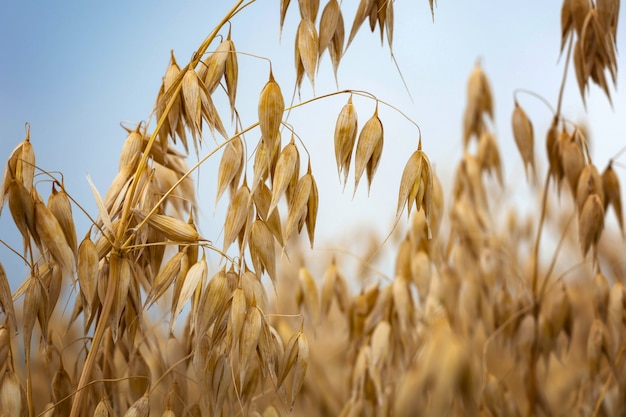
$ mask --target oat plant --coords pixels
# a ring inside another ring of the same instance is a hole
[[[461,142],[464,150],[449,190],[444,190],[428,155],[431,133],[417,131],[397,187],[396,231],[357,255],[358,267],[350,267],[342,250],[312,260],[305,247],[314,246],[318,207],[332,202],[320,200],[315,170],[335,164],[341,183],[370,188],[379,164],[384,164],[385,124],[378,109],[402,110],[366,91],[346,90],[293,103],[285,99],[290,88],[273,75],[271,62],[259,66],[256,75],[266,83],[258,94],[258,111],[251,125],[243,126],[236,100],[239,78],[238,25],[230,19],[264,5],[238,0],[196,50],[189,62],[178,62],[173,52],[149,118],[127,129],[116,176],[106,192],[92,187],[97,213],[86,213],[64,184],[63,177],[38,165],[29,132],[5,163],[0,192],[0,211],[6,205],[24,244],[11,249],[31,270],[19,287],[12,289],[0,262],[0,415],[7,416],[365,416],[625,416],[626,370],[624,263],[618,242],[624,238],[618,154],[604,166],[594,164],[586,130],[561,111],[568,67],[573,67],[583,103],[590,89],[599,87],[609,98],[617,73],[618,0],[563,0],[561,22],[564,77],[556,92],[513,91],[510,139],[515,141],[529,183],[534,186],[536,213],[524,218],[503,196],[505,170],[493,124],[494,104],[489,78],[479,63],[468,76]],[[320,57],[329,54],[335,74],[352,40],[368,25],[393,47],[394,1],[360,0],[354,16],[345,16],[340,1],[279,1],[281,30],[289,8],[298,8],[300,21],[293,40],[297,89],[306,77],[314,88]],[[329,161],[311,161],[307,148],[310,138],[288,122],[289,111],[306,112],[310,103],[333,96],[346,99],[335,120],[318,121],[336,126]],[[216,201],[228,200],[220,236],[202,236],[198,230],[195,173],[209,158],[218,159]],[[553,123],[541,132],[523,106],[530,100],[543,100]],[[383,246],[392,248],[396,266],[390,279],[375,279],[373,271]],[[76,231],[73,219],[85,215],[91,220],[88,231]],[[355,96],[372,102],[375,110],[369,114],[352,102]],[[227,99],[223,108],[213,103],[216,95]],[[556,104],[541,97],[558,92]],[[607,220],[611,209],[617,221]],[[216,268],[208,258],[220,259]],[[189,154],[198,160],[189,166]]]

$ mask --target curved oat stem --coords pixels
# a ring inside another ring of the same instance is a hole
[[[546,105],[546,106],[550,111],[553,115],[553,116],[558,114],[551,105],[546,98],[535,92],[534,91],[522,88],[518,88],[514,90],[513,95],[514,100],[517,101],[517,94],[523,93],[531,96],[536,98],[544,104]]]

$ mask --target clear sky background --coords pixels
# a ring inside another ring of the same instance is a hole
[[[125,132],[119,125],[120,121],[138,122],[149,118],[172,48],[181,68],[231,5],[232,1],[150,0],[95,2],[55,2],[7,0],[0,4],[0,161],[4,164],[13,148],[25,137],[25,122],[29,124],[39,167],[64,173],[66,187],[93,215],[97,212],[85,177],[88,173],[103,195],[114,177]],[[561,2],[540,0],[519,1],[440,0],[432,22],[427,0],[395,2],[394,52],[414,101],[407,94],[386,46],[381,48],[378,32],[371,34],[365,24],[346,53],[339,69],[339,89],[363,89],[398,107],[422,127],[424,148],[446,188],[462,151],[462,124],[467,78],[479,58],[495,93],[495,128],[505,165],[505,178],[512,189],[526,188],[521,161],[514,144],[510,123],[515,88],[532,89],[555,105],[563,70],[563,60],[559,61]],[[405,162],[418,143],[415,127],[389,108],[380,107],[380,116],[385,127],[385,148],[369,199],[364,178],[353,200],[351,182],[344,193],[338,181],[333,150],[333,134],[336,118],[348,96],[340,96],[294,111],[289,119],[311,150],[313,171],[320,190],[317,243],[320,247],[349,244],[349,227],[371,226],[381,233],[388,233],[395,211],[399,181]],[[258,0],[232,21],[232,37],[238,51],[271,58],[275,77],[289,101],[294,83],[293,40],[299,17],[295,0],[290,7],[281,42],[279,38],[279,2]],[[601,169],[626,142],[622,123],[626,120],[626,98],[613,91],[613,108],[599,88],[592,86],[585,113],[572,70],[565,91],[563,111],[568,118],[589,123],[594,161]],[[240,80],[237,103],[245,126],[255,122],[258,96],[269,75],[267,62],[256,58],[239,56]],[[203,168],[199,186],[202,215],[200,224],[202,235],[220,242],[225,200],[214,210],[218,158]],[[538,154],[543,155],[545,134],[552,114],[533,97],[522,95],[518,97],[534,124]],[[337,90],[328,55],[323,56],[315,93],[319,95]],[[4,247],[0,247],[0,259],[14,284],[24,278],[20,261]],[[22,247],[7,206],[0,217],[0,238]],[[365,99],[355,99],[361,127],[371,115],[375,104]],[[348,34],[357,2],[346,1],[352,5],[343,12]],[[77,215],[79,241],[88,228],[85,217]],[[623,12],[618,31],[618,47],[625,48]],[[233,132],[228,107],[222,107],[222,118],[229,132]],[[624,86],[624,55],[619,58],[619,86]],[[303,81],[302,100],[313,96],[308,80]],[[261,133],[255,130],[246,139],[256,142]],[[47,197],[49,186],[41,183],[40,192]]]

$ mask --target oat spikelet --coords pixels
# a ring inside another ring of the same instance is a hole
[[[159,270],[150,288],[146,297],[145,306],[150,307],[154,302],[158,301],[165,292],[170,288],[175,279],[179,274],[182,268],[183,258],[187,255],[185,251],[179,251],[166,262]]]
[[[0,408],[4,416],[21,416],[27,412],[26,410],[22,411],[22,406],[23,400],[22,395],[22,389],[18,375],[11,369],[7,368],[4,372],[0,380]]]
[[[317,18],[317,14],[319,9],[319,4],[320,0],[298,0],[301,18],[311,22],[315,22]]]
[[[17,330],[16,316],[10,287],[6,273],[4,267],[0,261],[0,306],[4,312],[13,331]],[[0,362],[0,365],[4,362]]]
[[[156,229],[169,239],[175,242],[193,243],[197,243],[200,237],[196,229],[193,225],[176,218],[166,215],[154,214],[147,218],[148,224]],[[134,213],[142,220],[146,218],[148,213],[139,209],[134,209]]]
[[[173,329],[176,319],[182,310],[184,306],[191,297],[195,291],[202,289],[208,277],[208,266],[205,255],[204,253],[202,259],[191,266],[184,277],[179,277],[179,280],[183,278],[183,284],[177,299],[172,299],[172,313],[170,321],[170,332]],[[193,321],[193,313],[192,315],[192,323]]]
[[[31,194],[22,183],[12,178],[8,185],[8,191],[9,209],[14,223],[22,236],[23,242],[23,248],[25,255],[31,246],[31,235],[37,246],[41,245],[35,224],[35,217],[34,202]]]
[[[143,137],[139,130],[141,125],[138,125],[136,129],[130,132],[129,133],[122,147],[120,154],[119,166],[118,170],[122,170],[125,166],[132,162],[134,158],[138,155],[140,155],[144,148]]]
[[[576,202],[578,210],[582,210],[588,196],[592,194],[597,194],[603,204],[604,209],[606,210],[606,206],[602,181],[602,179],[595,165],[590,163],[584,166],[579,176],[576,193]]]
[[[585,163],[583,154],[577,140],[577,133],[576,131],[571,135],[563,135],[560,142],[561,148],[561,159],[564,175],[567,180],[573,195],[576,195],[578,180]]]
[[[274,79],[273,73],[270,68],[269,80],[264,87],[260,95],[258,110],[259,123],[263,139],[267,144],[269,149],[273,149],[271,145],[273,138],[278,137],[281,122],[285,106],[283,97],[279,85]]]
[[[533,173],[533,179],[535,170],[534,161],[534,134],[532,124],[525,112],[519,105],[517,101],[515,101],[515,108],[512,117],[512,125],[514,138],[524,164],[526,175],[528,175],[527,168],[529,165]]]
[[[236,50],[234,43],[231,38],[230,30],[227,38],[228,48],[227,58],[226,59],[225,72],[224,76],[231,109],[231,113],[234,118],[238,79],[238,62]]]
[[[299,234],[308,214],[309,201],[311,197],[311,193],[313,188],[313,179],[311,174],[307,173],[299,179],[297,184],[290,204],[285,235],[285,242],[289,239],[293,232],[296,228]]]
[[[318,323],[320,315],[320,305],[319,292],[317,286],[313,277],[306,267],[303,266],[299,268],[299,279],[301,296],[305,307],[313,323]]]
[[[380,161],[384,141],[383,134],[383,126],[378,116],[378,108],[376,108],[374,114],[365,124],[359,136],[357,144],[355,158],[356,162],[355,173],[355,193],[364,170],[367,168],[368,184],[368,194],[370,189],[372,179]]]
[[[348,40],[347,48],[349,46],[356,35],[359,29],[364,22],[367,17],[371,14],[376,5],[376,0],[361,0],[357,9]]]
[[[335,154],[338,172],[341,182],[341,175],[343,171],[343,176],[344,188],[347,181],[348,173],[358,129],[358,120],[356,110],[352,100],[351,94],[348,101],[341,110],[336,123],[334,135],[334,142]]]
[[[302,387],[309,362],[309,347],[308,342],[304,333],[299,332],[296,340],[297,344],[297,356],[295,360],[293,375],[290,407],[290,411],[292,410],[295,403],[296,398]]]
[[[300,57],[302,65],[306,74],[310,81],[313,89],[314,90],[315,73],[317,68],[319,52],[319,40],[316,28],[312,21],[306,19],[302,19],[298,27],[296,38],[296,48]]]
[[[244,153],[243,142],[240,136],[236,136],[225,148],[220,163],[218,171],[218,187],[216,195],[216,204],[226,189],[230,187],[231,192],[235,191],[244,168]]]
[[[280,36],[282,36],[282,30],[284,23],[284,22],[286,15],[287,10],[291,0],[280,0]]]
[[[274,283],[276,279],[276,261],[274,245],[274,236],[265,222],[261,219],[257,219],[252,223],[248,240],[250,254],[254,268],[258,275],[266,271]]]
[[[61,267],[66,275],[73,276],[75,268],[75,259],[72,251],[68,244],[61,226],[56,218],[42,202],[38,201],[34,204],[35,218],[35,225],[37,233],[41,240],[43,246],[49,251],[53,258]]]
[[[59,191],[57,191],[54,183],[53,182],[52,192],[48,200],[48,208],[58,221],[63,231],[63,233],[69,246],[76,257],[78,254],[78,249],[76,233],[70,201],[64,188]]]
[[[344,49],[343,47],[344,43],[345,33],[344,22],[342,14],[340,12],[337,25],[336,30],[334,34],[328,47],[330,56],[332,62],[335,79],[337,82],[337,72],[340,61],[343,55]]]
[[[307,204],[307,213],[305,219],[305,223],[311,249],[313,249],[314,244],[315,230],[318,209],[319,203],[319,195],[318,190],[315,179],[312,174],[310,164],[309,162],[308,173],[311,177],[311,188],[308,199]]]
[[[603,204],[600,198],[597,194],[591,194],[587,199],[579,215],[579,239],[583,256],[586,256],[589,250],[593,245],[594,249],[594,259],[595,257],[595,248],[600,237],[604,226],[604,213]]]
[[[247,219],[251,200],[250,191],[246,184],[243,184],[237,191],[228,208],[224,225],[224,250],[226,250],[235,240],[244,226]]]
[[[299,178],[299,153],[293,138],[292,139],[289,144],[283,149],[278,158],[276,166],[276,173],[273,178],[272,189],[272,197],[268,212],[270,215],[278,203],[279,199],[293,180]]]
[[[319,49],[318,54],[320,58],[324,52],[329,46],[337,28],[341,12],[339,4],[337,0],[329,0],[322,13],[319,25]]]
[[[247,311],[240,336],[239,345],[239,356],[241,363],[240,380],[243,383],[249,361],[256,349],[261,335],[262,323],[262,314],[256,306],[250,306]]]
[[[147,391],[146,394],[132,404],[132,406],[124,413],[124,417],[148,417],[150,413],[149,398]]]
[[[95,245],[87,234],[81,243],[78,249],[77,266],[77,273],[80,291],[84,308],[88,317],[91,316],[92,307],[96,301],[97,279],[99,264],[99,259],[97,250]]]
[[[213,94],[213,93],[219,84],[221,78],[225,75],[226,69],[226,63],[228,58],[230,46],[228,41],[224,39],[218,46],[213,53],[208,56],[199,70],[198,75],[203,82],[209,94]]]
[[[605,213],[609,204],[612,206],[620,226],[620,230],[623,235],[624,231],[623,213],[621,199],[621,189],[618,177],[612,167],[612,163],[610,162],[602,175],[602,184],[605,196],[604,203]]]
[[[268,216],[269,207],[271,200],[271,192],[265,183],[260,183],[254,192],[252,197],[257,213],[266,224],[282,248],[284,244],[282,233],[282,228],[278,209],[275,210]]]

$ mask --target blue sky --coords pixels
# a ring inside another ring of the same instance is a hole
[[[92,214],[96,212],[86,179],[88,173],[103,195],[116,172],[119,153],[125,137],[120,121],[138,122],[149,118],[172,48],[182,67],[230,6],[230,1],[138,1],[83,2],[3,1],[0,8],[0,160],[4,164],[11,150],[25,137],[24,123],[29,122],[38,165],[48,170],[64,172],[66,187]],[[476,60],[480,58],[495,95],[495,129],[504,159],[507,182],[521,188],[522,166],[510,132],[510,117],[513,107],[512,91],[517,88],[533,89],[555,105],[563,69],[559,61],[560,29],[560,1],[532,0],[521,2],[461,1],[440,0],[432,23],[427,1],[396,1],[395,54],[413,99],[408,97],[386,47],[380,48],[379,33],[370,34],[365,24],[345,55],[339,70],[339,89],[365,89],[400,108],[421,126],[425,149],[445,186],[461,154],[461,131],[467,78]],[[321,196],[317,244],[336,244],[344,239],[338,228],[367,223],[387,233],[395,211],[397,188],[404,164],[417,143],[417,130],[391,109],[381,108],[380,115],[385,127],[385,151],[368,199],[364,180],[353,200],[351,183],[343,194],[336,174],[332,138],[336,117],[348,97],[342,95],[294,112],[289,119],[308,145]],[[281,43],[278,29],[279,1],[258,1],[234,19],[231,33],[238,51],[269,57],[286,99],[290,99],[294,83],[293,40],[299,16],[292,1]],[[626,143],[621,122],[626,117],[625,97],[614,92],[612,109],[602,92],[592,85],[586,114],[571,71],[564,97],[563,112],[573,120],[586,120],[590,127],[595,162],[601,168]],[[269,74],[266,61],[246,56],[239,56],[240,78],[237,101],[245,125],[255,122],[258,96]],[[218,240],[223,205],[213,208],[217,159],[203,168],[200,182],[202,213],[202,231],[208,238]],[[542,103],[526,95],[519,98],[534,124],[538,152],[544,152],[544,136],[551,116]],[[328,55],[323,56],[315,92],[319,95],[336,90]],[[0,246],[0,259],[14,283],[22,279],[19,259]],[[0,237],[20,248],[20,244],[7,207],[0,218]],[[375,106],[367,100],[355,99],[360,127],[371,115]],[[78,216],[79,240],[88,228],[84,216]],[[624,86],[624,58],[620,55],[618,86]],[[348,33],[355,5],[344,12]],[[301,92],[304,100],[313,95],[306,79]],[[618,46],[624,46],[623,17],[618,35]],[[227,108],[221,116],[232,133]],[[48,186],[41,183],[40,192],[47,197]],[[248,140],[258,140],[259,133],[253,131]]]

